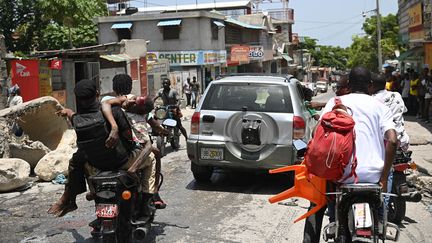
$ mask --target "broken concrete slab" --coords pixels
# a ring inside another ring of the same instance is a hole
[[[39,141],[36,141],[29,144],[10,143],[9,146],[11,157],[15,158],[19,158],[24,160],[29,163],[32,169],[34,169],[41,158],[51,151],[48,147],[46,147],[43,143]]]
[[[5,192],[14,190],[25,185],[29,182],[30,166],[27,162],[21,159],[11,158],[4,158],[0,160],[0,192]]]
[[[75,149],[71,147],[63,147],[63,149],[59,149],[52,151],[44,156],[37,164],[34,170],[36,175],[43,181],[50,181],[54,179],[57,175],[61,174],[68,175],[68,171],[69,161],[71,159],[72,155],[75,151]]]

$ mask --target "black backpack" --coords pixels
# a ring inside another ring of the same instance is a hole
[[[101,111],[83,114],[75,114],[72,118],[72,123],[77,136],[77,145],[79,150],[83,151],[89,164],[101,170],[114,170],[120,168],[128,159],[128,152],[121,139],[114,148],[108,148],[105,146],[105,142],[109,135],[110,130],[108,128],[104,117]]]

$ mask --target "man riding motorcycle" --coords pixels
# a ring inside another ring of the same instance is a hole
[[[160,89],[155,97],[154,96],[154,101],[160,97],[163,101],[163,105],[166,106],[173,105],[171,106],[176,106],[175,114],[174,118],[177,122],[177,126],[187,141],[187,134],[186,129],[182,126],[181,119],[181,112],[179,107],[180,103],[180,101],[178,97],[178,92],[175,90],[170,88],[170,80],[166,78],[165,78],[162,83],[163,88]]]
[[[391,111],[385,106],[372,97],[369,96],[367,88],[371,80],[371,73],[366,68],[360,67],[354,67],[349,74],[348,85],[352,93],[340,96],[342,104],[351,109],[352,115],[355,122],[356,141],[355,139],[356,153],[358,164],[356,170],[358,182],[363,183],[379,183],[384,191],[387,191],[387,180],[395,155],[397,142],[397,138],[393,123]],[[303,242],[312,243],[320,241],[320,234],[325,207],[313,215],[308,217],[305,223]],[[335,102],[333,97],[327,103],[322,113],[325,114],[333,109]],[[351,165],[347,165],[344,176],[349,175],[351,171]],[[346,180],[339,183],[352,183],[356,178],[351,177]],[[383,143],[386,139],[386,144]]]

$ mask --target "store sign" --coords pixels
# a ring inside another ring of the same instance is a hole
[[[264,50],[263,46],[250,46],[249,57],[252,60],[260,60],[264,58]]]
[[[50,64],[50,68],[54,70],[61,70],[62,68],[62,60],[51,60]]]
[[[160,62],[162,63],[156,62],[147,62],[147,74],[164,73],[168,73],[168,68],[169,70],[168,63]]]
[[[171,66],[194,66],[211,64],[226,63],[226,51],[224,50],[213,51],[212,49],[207,51],[188,51],[166,52],[148,52],[147,56],[147,60],[154,60],[167,59]]]
[[[222,50],[218,51],[202,51],[202,56],[203,58],[201,63],[205,65],[208,64],[213,64],[226,63],[227,53],[226,55],[226,50]],[[201,60],[200,58],[199,60]],[[201,55],[200,56],[201,58]]]
[[[250,47],[248,46],[232,46],[231,49],[231,61],[236,62],[249,62],[249,57]]]
[[[410,40],[413,40],[424,39],[424,35],[422,17],[422,3],[418,3],[412,7],[408,10],[409,20],[409,28],[408,28],[410,35]]]

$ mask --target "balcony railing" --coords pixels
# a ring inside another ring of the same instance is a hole
[[[272,18],[281,21],[286,21],[284,22],[294,23],[294,9],[286,9],[288,10],[280,9],[269,9],[267,10],[266,10]]]

